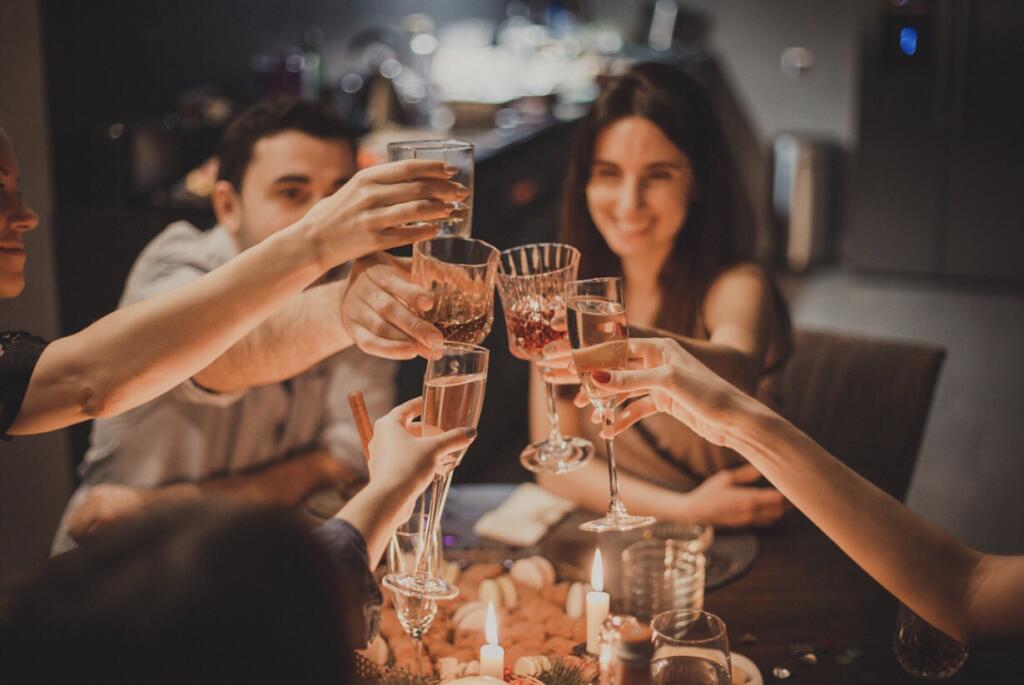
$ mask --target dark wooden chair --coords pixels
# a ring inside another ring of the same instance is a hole
[[[782,371],[778,388],[781,413],[854,470],[896,498],[903,500],[911,478],[939,373],[945,358],[945,349],[931,344],[876,339],[824,331],[796,330],[793,354]]]

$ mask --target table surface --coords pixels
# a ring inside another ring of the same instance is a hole
[[[791,674],[784,683],[801,684],[921,683],[904,673],[893,655],[891,644],[897,602],[858,567],[802,515],[794,511],[772,528],[758,531],[761,552],[748,573],[706,594],[705,609],[722,617],[727,624],[732,651],[746,655],[758,665],[766,684],[783,682],[772,674],[774,667],[786,668]],[[587,515],[576,512],[554,527],[535,549],[508,552],[512,555],[537,551],[570,568],[588,569],[595,545],[601,546],[607,569],[625,546],[639,537],[637,532],[598,535],[578,531],[578,525]],[[453,488],[443,524],[448,543],[464,548],[502,548],[497,543],[476,539],[471,532],[472,522],[483,512],[498,505],[515,485],[463,485]],[[1024,682],[1024,640],[974,642],[967,664],[949,683],[986,685]],[[818,660],[812,664],[799,660],[809,647]],[[615,603],[613,567],[607,585]]]

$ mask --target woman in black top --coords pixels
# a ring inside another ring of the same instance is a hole
[[[179,289],[114,312],[77,333],[48,343],[23,333],[0,334],[0,436],[37,433],[53,430],[90,418],[114,416],[162,394],[210,364],[240,338],[335,265],[375,252],[434,235],[433,228],[394,228],[412,222],[443,218],[452,211],[447,201],[464,195],[464,187],[449,180],[455,170],[439,161],[411,160],[363,169],[338,191],[315,205],[302,219],[249,249],[220,268]],[[0,298],[16,297],[23,289],[26,254],[23,235],[37,226],[38,216],[25,204],[19,191],[19,168],[10,139],[0,128]]]

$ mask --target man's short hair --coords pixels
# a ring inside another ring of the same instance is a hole
[[[252,157],[253,148],[260,139],[290,130],[301,132],[320,139],[341,141],[349,144],[354,154],[358,140],[353,129],[332,109],[320,103],[293,97],[280,97],[261,102],[242,112],[226,129],[219,146],[219,166],[218,179],[228,181],[240,192],[245,174]]]

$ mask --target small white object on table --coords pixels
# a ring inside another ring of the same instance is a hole
[[[552,525],[560,520],[576,506],[570,501],[553,494],[534,483],[523,483],[516,488],[508,498],[495,509],[484,514],[474,525],[473,530],[474,534],[510,545],[523,547],[536,544],[544,535]]]

